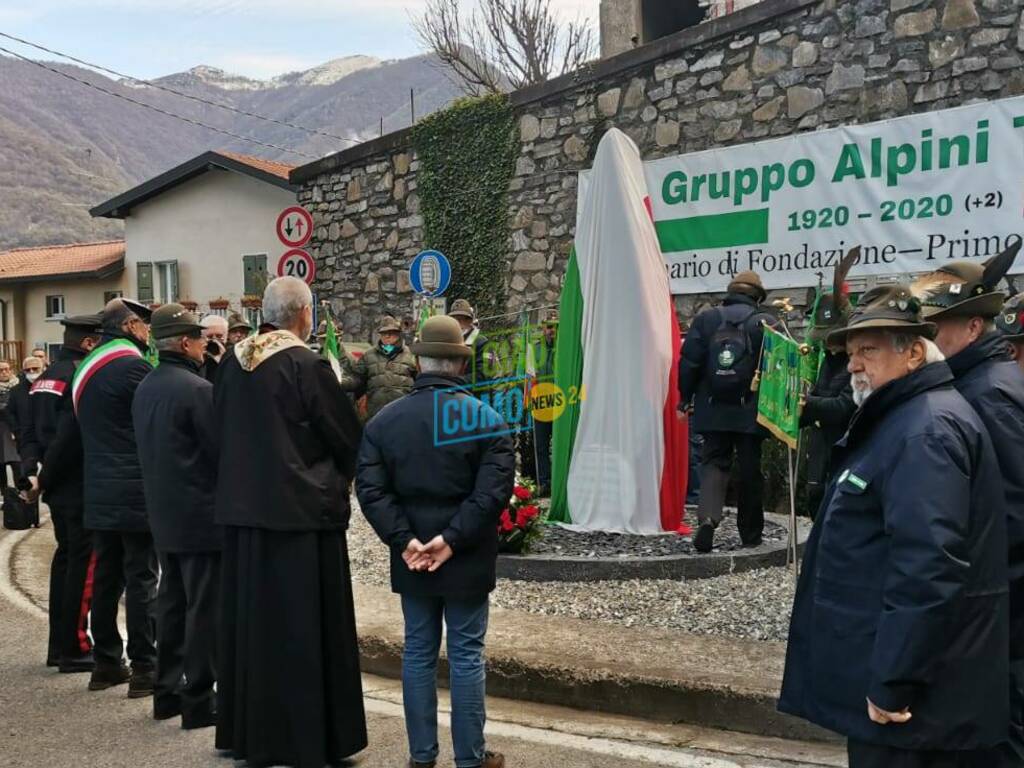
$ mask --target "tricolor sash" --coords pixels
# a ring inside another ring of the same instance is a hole
[[[114,339],[96,348],[84,359],[75,372],[72,382],[72,394],[74,410],[77,414],[80,399],[85,387],[96,372],[113,360],[126,357],[134,357],[143,358],[142,354],[135,344],[125,339]]]

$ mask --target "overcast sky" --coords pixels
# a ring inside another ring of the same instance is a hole
[[[306,69],[334,58],[357,54],[399,59],[422,52],[408,21],[422,10],[426,0],[0,0],[0,30],[140,78],[152,78],[204,64],[256,78],[267,78],[290,71]],[[599,0],[552,0],[552,6],[571,19],[581,14],[597,26]],[[45,56],[0,38],[2,46],[36,58]]]

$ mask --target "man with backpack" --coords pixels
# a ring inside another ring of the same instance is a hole
[[[740,472],[737,524],[743,546],[756,546],[761,543],[764,521],[762,502],[761,445],[767,433],[757,422],[757,394],[751,391],[751,383],[757,371],[763,333],[763,323],[774,323],[775,317],[760,304],[767,298],[760,276],[751,270],[737,274],[729,284],[723,305],[705,310],[696,316],[687,335],[680,359],[679,384],[683,403],[691,404],[693,414],[691,430],[700,433],[704,439],[701,463],[701,489],[698,507],[698,529],[694,537],[694,548],[703,554],[712,549],[715,529],[721,521],[734,451],[738,460]]]

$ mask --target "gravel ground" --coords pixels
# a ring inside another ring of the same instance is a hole
[[[500,580],[491,601],[498,607],[546,615],[563,616],[616,623],[627,626],[646,626],[678,629],[698,634],[719,635],[766,641],[782,641],[786,638],[793,595],[793,583],[790,571],[784,568],[770,568],[733,575],[681,582],[665,580],[608,581],[583,583],[555,583]],[[387,552],[356,507],[353,511],[348,547],[355,581],[382,586],[389,585]]]
[[[651,536],[593,532],[578,532],[557,525],[547,526],[542,536],[531,545],[530,554],[541,554],[588,557],[611,557],[689,555],[695,554],[691,537],[672,534]],[[741,550],[741,543],[734,516],[728,514],[715,532],[714,551],[719,552]],[[778,542],[786,539],[787,529],[766,520],[763,538],[765,542]],[[695,527],[695,516],[689,515],[686,521]]]

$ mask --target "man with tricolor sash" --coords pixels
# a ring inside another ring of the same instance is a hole
[[[92,614],[95,665],[88,689],[99,690],[129,682],[128,697],[135,698],[152,695],[154,670],[156,662],[154,609],[157,581],[157,561],[147,517],[142,476],[133,426],[131,408],[135,390],[152,369],[145,357],[148,349],[150,309],[136,302],[119,298],[109,301],[102,313],[103,344],[91,352],[77,369],[72,384],[72,401],[81,429],[84,453],[85,490],[84,494],[85,526],[93,531],[96,560]],[[122,660],[124,646],[117,624],[118,602],[125,594],[130,672]]]

